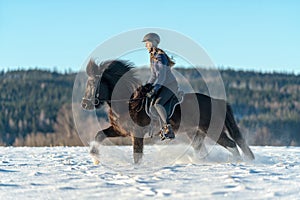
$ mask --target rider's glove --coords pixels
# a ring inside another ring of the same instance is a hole
[[[154,86],[150,83],[145,84],[143,87],[147,90],[145,91],[150,91],[153,87]]]
[[[145,95],[149,98],[155,98],[157,94],[159,89],[160,89],[161,86],[158,84],[157,84],[153,87],[153,89],[149,91],[151,92],[149,92]]]
[[[156,91],[153,87],[153,89],[149,91],[146,95],[148,98],[152,98],[156,96]]]

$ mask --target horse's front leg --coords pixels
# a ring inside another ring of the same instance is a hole
[[[136,164],[140,163],[143,156],[143,150],[144,142],[144,138],[142,137],[132,136],[133,152],[134,163]]]
[[[90,150],[90,154],[93,160],[94,164],[99,164],[100,160],[100,153],[99,151],[100,145],[103,141],[105,138],[110,137],[118,137],[122,136],[122,133],[121,133],[115,129],[111,126],[106,129],[100,131],[96,134],[94,142],[91,143]]]
[[[95,137],[95,141],[99,143],[102,143],[105,138],[110,137],[119,137],[124,135],[118,131],[111,126],[106,129],[102,130],[97,133]]]

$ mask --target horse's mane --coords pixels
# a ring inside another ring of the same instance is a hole
[[[126,94],[130,93],[134,94],[130,97],[134,99],[137,94],[136,89],[141,86],[141,82],[136,76],[136,71],[134,70],[134,66],[132,62],[121,60],[111,60],[105,61],[99,64],[98,64],[93,60],[91,59],[88,64],[86,69],[87,73],[90,77],[99,77],[98,87],[104,83],[110,87],[109,91],[112,92],[117,85],[117,95],[120,97],[114,96],[118,99],[122,99],[126,98]]]
[[[132,69],[134,68],[132,63],[128,62],[130,61],[116,60],[109,60],[111,61],[106,61],[101,63],[99,67],[103,73],[102,75],[104,79],[109,79],[110,82],[115,85],[119,79],[125,75],[126,73],[126,77],[135,79],[135,74]]]
[[[136,74],[134,68],[133,63],[129,62],[130,61],[118,60],[113,60],[109,61],[101,62],[100,66],[101,70],[103,70],[102,78],[110,83],[110,85],[111,85],[115,86],[121,78],[121,82],[122,86],[125,86],[128,90],[133,91],[139,86],[141,85],[140,81],[136,78]]]
[[[87,74],[90,76],[98,76],[102,77],[103,80],[107,81],[112,85],[116,85],[118,81],[122,78],[122,81],[127,84],[128,84],[129,87],[132,87],[132,83],[134,85],[140,85],[140,82],[135,76],[134,66],[132,62],[121,60],[109,60],[102,62],[101,62],[99,66],[95,61],[95,60],[91,59],[88,64],[86,70]]]

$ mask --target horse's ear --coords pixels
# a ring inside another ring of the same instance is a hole
[[[93,77],[95,77],[96,73],[98,70],[98,66],[93,59],[91,59],[88,64],[86,68],[86,72],[88,76]]]

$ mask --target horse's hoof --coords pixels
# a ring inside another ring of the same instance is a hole
[[[134,164],[140,164],[141,163],[143,154],[141,153],[134,153]]]
[[[97,159],[93,158],[93,161],[94,165],[99,165],[100,161]]]

